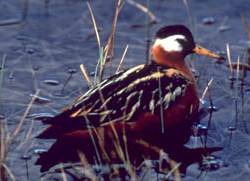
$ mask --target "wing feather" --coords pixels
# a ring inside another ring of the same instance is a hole
[[[133,120],[143,112],[149,112],[159,116],[161,107],[164,109],[168,109],[174,102],[185,94],[187,86],[192,83],[176,70],[154,64],[149,65],[141,65],[115,75],[105,80],[95,87],[91,89],[82,96],[77,99],[60,114],[54,118],[44,123],[46,123],[54,125],[69,126],[73,124],[82,124],[81,128],[87,127],[85,119],[87,118],[92,126],[96,127],[101,125],[110,121],[120,121],[122,120],[129,121]]]

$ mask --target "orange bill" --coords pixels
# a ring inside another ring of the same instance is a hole
[[[202,46],[196,44],[196,46],[193,50],[194,53],[207,56],[213,58],[220,60],[225,60],[225,58],[215,53],[214,53],[207,49],[202,47]]]

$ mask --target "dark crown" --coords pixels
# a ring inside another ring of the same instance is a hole
[[[195,46],[195,43],[192,34],[188,28],[183,25],[172,25],[170,26],[166,26],[158,30],[156,34],[156,38],[163,39],[170,36],[179,34],[185,36],[187,40],[187,43],[184,43],[183,46],[186,47],[187,51],[188,51],[187,53],[192,50]]]
[[[156,34],[156,38],[158,38],[162,39],[173,35],[180,34],[185,36],[188,40],[189,41],[194,42],[192,34],[188,28],[183,25],[173,25],[169,26],[166,26],[158,30]]]

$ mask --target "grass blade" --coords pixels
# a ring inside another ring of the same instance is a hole
[[[126,0],[129,4],[135,7],[143,12],[149,16],[150,20],[150,24],[153,23],[157,22],[157,19],[155,15],[145,6],[133,0]]]
[[[30,102],[23,115],[21,118],[20,122],[19,123],[15,129],[12,135],[8,140],[8,143],[7,144],[9,145],[17,135],[20,131],[25,119],[30,111],[32,106],[40,91],[41,90],[37,90],[34,96],[33,96],[31,101]]]
[[[201,97],[200,100],[203,101],[207,93],[209,88],[213,81],[213,78],[211,78],[203,92]]]
[[[7,56],[5,53],[2,58],[1,66],[0,71],[0,104],[1,102],[1,98],[3,83],[4,72],[5,64]]]
[[[114,55],[114,46],[115,36],[117,25],[118,18],[121,10],[123,6],[123,0],[118,0],[116,5],[114,17],[112,25],[112,30],[107,42],[106,47],[105,45],[103,59],[102,63],[100,67],[99,80],[100,82],[103,78],[103,76],[107,59],[108,57],[112,58]]]
[[[99,34],[95,18],[90,4],[91,3],[87,2],[88,10],[89,10],[92,21],[96,36],[97,42],[99,48],[100,50],[101,44],[100,38]]]
[[[129,45],[126,45],[126,46],[121,59],[117,68],[116,72],[117,74],[120,70],[125,58],[127,51],[129,47]]]
[[[82,73],[84,78],[86,81],[89,87],[92,87],[93,85],[92,81],[90,79],[86,69],[84,65],[82,64],[80,64],[80,69]]]
[[[231,75],[233,78],[233,70],[232,66],[231,53],[229,44],[227,42],[226,47],[227,57],[230,69]]]

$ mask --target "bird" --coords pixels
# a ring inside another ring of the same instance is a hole
[[[52,167],[60,163],[80,161],[82,153],[89,163],[115,163],[128,161],[136,165],[140,164],[145,158],[155,159],[159,159],[159,154],[156,150],[163,150],[173,155],[177,153],[185,153],[190,151],[180,151],[189,139],[192,133],[192,127],[199,110],[199,97],[197,91],[196,81],[188,65],[185,61],[185,57],[190,54],[199,54],[223,61],[223,57],[199,45],[195,42],[191,32],[185,25],[169,25],[159,29],[156,33],[154,42],[151,48],[152,60],[150,63],[140,65],[121,71],[102,81],[91,88],[84,94],[78,97],[59,114],[42,122],[49,126],[36,137],[42,139],[56,139],[55,143],[51,146],[47,152],[41,154],[36,163],[37,165],[41,165],[41,172],[47,171]]]

